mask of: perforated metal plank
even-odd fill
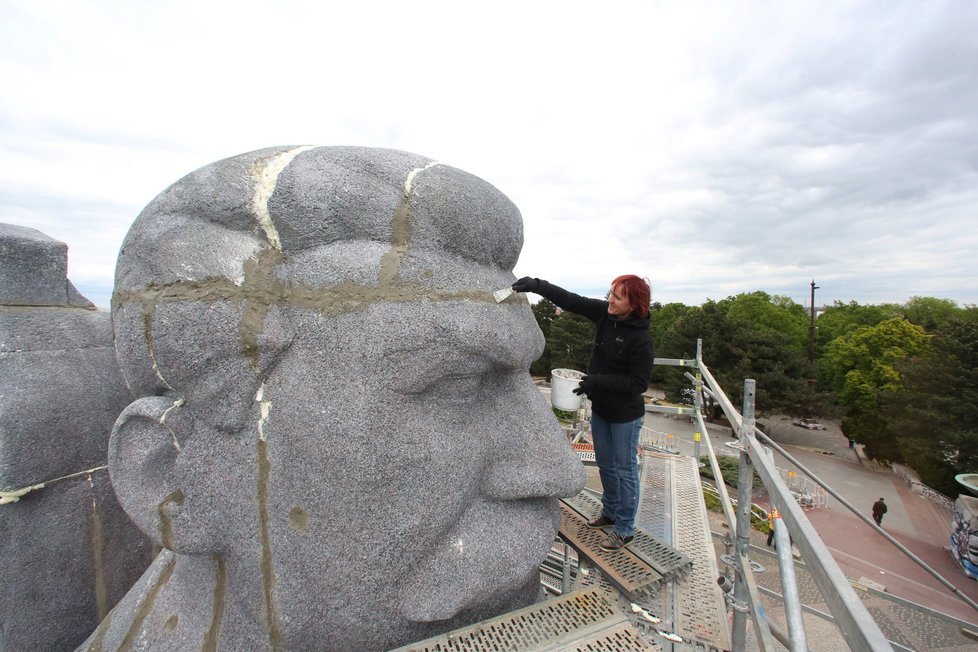
[[[723,594],[716,582],[719,573],[714,552],[696,459],[688,457],[676,457],[668,461],[672,482],[672,503],[675,514],[682,514],[682,519],[673,519],[673,545],[693,559],[692,571],[684,581],[676,583],[674,589],[675,607],[673,631],[687,640],[695,641],[709,648],[725,650],[731,648],[730,636]]]
[[[542,572],[540,574],[540,583],[547,594],[557,596],[562,594],[562,581]]]
[[[569,582],[568,593],[581,587],[581,578],[577,553],[572,547],[558,540],[554,542],[551,550],[540,566],[540,582],[544,589],[552,595],[560,595],[564,593],[563,586],[565,555],[567,564],[567,574]]]
[[[587,521],[567,504],[560,502],[561,518],[560,535],[577,550],[578,554],[591,560],[617,588],[631,597],[637,596],[640,592],[661,581],[663,577],[650,566],[626,548],[615,552],[608,552],[601,549],[600,544],[608,534],[600,530],[587,527]]]
[[[666,544],[673,544],[673,495],[671,487],[671,456],[646,453],[642,470],[642,487],[637,522],[638,526]],[[662,619],[661,627],[671,631],[674,618],[674,587],[676,582],[674,577],[673,581],[665,581],[657,594],[638,603]]]
[[[580,639],[568,644],[562,644],[558,646],[541,648],[549,652],[631,652],[654,651],[662,650],[662,647],[646,639],[631,625],[627,623],[622,623],[602,631],[595,635],[586,639]]]
[[[575,452],[582,463],[589,465],[596,465],[596,459],[593,445],[581,442],[577,443],[572,444],[572,448]]]
[[[541,602],[519,610],[435,637],[399,648],[394,652],[519,652],[524,651],[589,649],[576,647],[577,642],[597,640],[623,625],[628,626],[627,617],[596,588],[591,588]],[[626,648],[622,650],[651,648]],[[640,634],[633,632],[641,640]]]
[[[635,538],[628,546],[628,550],[650,566],[663,578],[671,578],[674,574],[688,572],[692,564],[692,560],[686,555],[672,547],[663,543],[638,526],[635,533]],[[587,491],[582,491],[577,495],[563,501],[586,521],[590,520],[598,516],[601,510],[601,502],[597,495]]]
[[[565,503],[586,520],[596,518],[600,513],[601,508],[600,495],[585,489],[573,497],[561,499],[561,502]]]

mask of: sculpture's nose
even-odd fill
[[[549,405],[527,374],[517,374],[506,386],[498,404],[501,417],[498,422],[498,431],[492,434],[491,455],[483,483],[483,492],[488,496],[500,499],[516,499],[530,497],[567,497],[575,495],[583,488],[586,479],[584,469],[558,424]]]

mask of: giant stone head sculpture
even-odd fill
[[[384,650],[523,606],[538,597],[538,566],[550,548],[560,520],[555,497],[575,494],[584,484],[584,473],[527,371],[544,342],[525,299],[495,303],[491,291],[509,285],[522,242],[522,220],[516,207],[492,185],[457,169],[402,151],[351,147],[281,147],[248,153],[206,166],[170,186],[143,210],[127,236],[118,259],[112,312],[118,360],[135,401],[117,418],[108,456],[113,485],[128,514],[165,550],[86,645],[113,650],[137,642],[147,648]]]

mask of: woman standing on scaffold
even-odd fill
[[[591,402],[591,428],[597,465],[603,488],[602,513],[587,525],[593,528],[614,527],[601,546],[606,551],[619,550],[633,540],[639,497],[639,478],[637,452],[645,411],[643,392],[647,389],[653,362],[652,342],[649,332],[650,287],[647,281],[635,275],[623,275],[613,280],[606,300],[586,298],[539,279],[528,277],[521,278],[512,285],[513,291],[538,293],[562,309],[583,316],[596,324],[596,331],[592,355],[586,375],[574,392],[587,395]]]

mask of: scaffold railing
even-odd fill
[[[732,650],[742,652],[745,648],[748,615],[754,623],[757,647],[763,652],[774,649],[774,639],[790,650],[807,650],[800,603],[791,554],[792,545],[798,549],[838,627],[853,650],[893,650],[892,646],[866,608],[804,513],[804,509],[825,505],[830,495],[965,603],[978,611],[978,604],[862,513],[759,429],[754,418],[756,382],[750,379],[745,380],[743,410],[739,413],[702,360],[702,342],[698,341],[695,359],[655,359],[656,364],[690,368],[684,375],[693,383],[693,406],[668,407],[656,406],[653,411],[691,416],[697,424],[696,457],[700,457],[700,432],[703,437],[714,478],[723,478],[703,418],[705,395],[716,402],[733,428],[737,441],[734,446],[739,452],[738,500],[731,500],[722,481],[716,483],[728,531],[736,533],[736,540],[727,542],[728,550],[732,550],[735,570],[730,597],[732,609]],[[756,471],[781,517],[774,519],[775,531],[788,631],[784,632],[766,617],[749,557],[750,538],[751,485]],[[774,450],[805,475],[801,476],[774,466]]]
[[[775,639],[790,650],[807,650],[802,611],[791,553],[792,544],[799,550],[838,626],[853,650],[889,650],[893,648],[853,588],[806,516],[797,496],[774,463],[771,448],[775,448],[800,469],[807,471],[757,428],[754,416],[756,383],[752,379],[745,380],[743,412],[738,412],[702,360],[702,343],[698,341],[696,359],[655,359],[656,364],[691,368],[685,375],[693,382],[694,402],[692,408],[676,408],[695,419],[699,433],[704,433],[703,441],[715,479],[723,477],[703,419],[704,394],[718,403],[738,438],[740,465],[737,501],[732,501],[723,482],[716,482],[724,517],[736,540],[729,542],[735,569],[730,596],[732,612],[732,650],[742,652],[746,649],[748,617],[753,622],[757,648],[762,652],[776,649]],[[784,597],[787,632],[783,631],[768,620],[749,558],[751,493],[752,479],[756,471],[781,516],[775,520],[775,538]],[[825,491],[832,491],[809,473],[811,481]]]

